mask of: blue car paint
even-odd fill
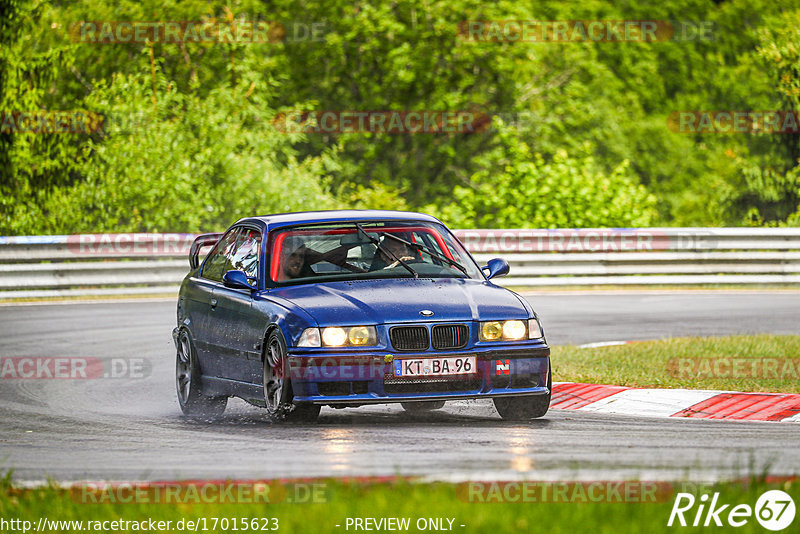
[[[475,320],[514,319],[527,319],[529,315],[516,296],[509,291],[485,281],[450,278],[431,279],[396,278],[351,282],[343,281],[290,286],[273,290],[272,294],[282,297],[295,303],[313,315],[324,326],[396,323],[402,323],[428,320],[418,313],[424,309],[432,310],[438,322]]]
[[[473,343],[460,350],[410,353],[402,353],[389,349],[374,347],[356,354],[339,351],[332,353],[330,349],[316,350],[297,349],[290,352],[290,368],[294,369],[293,384],[297,402],[315,402],[321,404],[330,404],[335,401],[357,404],[379,403],[400,400],[424,400],[528,395],[548,392],[547,383],[549,368],[549,348],[543,343],[507,343],[500,346],[487,343],[477,344]],[[394,362],[434,355],[438,357],[453,356],[477,356],[478,380],[476,386],[457,391],[416,393],[387,393],[384,389],[384,377],[394,375]],[[332,382],[352,382],[351,394],[339,396],[323,396],[318,393],[319,384]],[[539,375],[536,386],[508,389],[512,375],[533,374]],[[292,362],[305,360],[313,358],[322,362],[308,369]],[[496,373],[497,360],[509,363],[509,375]],[[367,391],[359,394],[353,391],[356,382],[365,382]],[[330,361],[345,358],[345,365],[332,365]],[[392,361],[385,360],[390,354]],[[363,360],[358,363],[351,360]]]
[[[257,285],[253,290],[234,289],[200,277],[205,262],[188,274],[181,287],[178,308],[178,326],[172,334],[176,339],[179,329],[188,329],[197,350],[204,392],[208,394],[239,396],[251,402],[263,397],[263,344],[272,328],[280,329],[286,340],[290,359],[321,357],[359,357],[384,360],[383,375],[392,375],[394,358],[476,355],[481,384],[467,390],[431,393],[386,394],[383,377],[369,376],[366,392],[354,393],[353,385],[348,396],[319,395],[318,385],[325,382],[354,382],[348,369],[363,377],[364,365],[343,366],[336,377],[291,377],[296,402],[355,405],[396,401],[491,397],[548,393],[549,349],[544,339],[519,342],[480,342],[477,338],[478,322],[499,319],[524,319],[537,317],[530,305],[518,295],[487,280],[451,278],[425,279],[404,278],[327,282],[276,287],[268,281],[268,232],[296,224],[381,221],[443,223],[425,214],[371,210],[350,210],[294,213],[239,219],[228,231],[241,226],[257,229],[263,234]],[[451,351],[429,349],[418,353],[397,353],[387,340],[390,325],[415,323],[429,325],[454,322],[470,325],[471,338],[465,348]],[[364,325],[378,325],[378,345],[364,348],[298,348],[297,343],[303,329],[313,327]],[[532,373],[539,374],[539,382],[532,387],[498,388],[492,378],[497,360],[510,362],[510,375]],[[422,308],[434,311],[433,320],[419,315]],[[377,373],[375,364],[370,364],[370,373]]]

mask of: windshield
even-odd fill
[[[413,277],[428,278],[467,278],[483,280],[482,274],[465,249],[442,225],[424,222],[408,222],[386,221],[297,226],[270,232],[270,280],[280,283],[301,283],[357,279]]]

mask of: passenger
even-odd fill
[[[306,261],[306,255],[309,249],[304,244],[296,248],[288,247],[284,245],[282,249],[282,258],[280,264],[280,272],[278,277],[278,281],[283,281],[298,278],[312,276],[315,274]],[[292,253],[288,253],[291,249]]]
[[[282,248],[282,259],[280,263],[280,273],[277,281],[283,281],[298,278],[302,278],[314,276],[317,274],[310,266],[323,261],[330,262],[357,272],[364,272],[364,270],[351,265],[347,264],[347,252],[350,247],[346,246],[339,247],[325,253],[318,252],[302,244],[298,246],[296,244],[286,242]]]

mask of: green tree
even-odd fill
[[[67,187],[57,188],[41,203],[27,206],[33,222],[26,230],[41,233],[108,231],[198,231],[224,228],[243,215],[335,207],[335,203],[324,177],[335,164],[335,159],[329,154],[314,158],[298,158],[291,145],[299,136],[279,133],[273,126],[274,111],[269,106],[271,81],[258,75],[256,69],[243,68],[239,84],[229,88],[220,87],[206,96],[182,92],[156,68],[155,78],[148,74],[116,75],[110,83],[99,83],[86,101],[87,106],[106,117],[103,129],[84,143],[82,163],[77,169],[83,179]]]
[[[37,112],[47,108],[48,93],[52,92],[60,79],[59,73],[70,67],[72,59],[70,46],[39,50],[31,46],[31,28],[35,27],[40,16],[42,6],[26,0],[1,0],[0,9],[4,14],[0,21],[0,112],[4,115],[7,132],[0,132],[0,233],[15,233],[36,226],[26,206],[30,203],[39,203],[49,195],[54,188],[72,183],[77,179],[75,169],[80,163],[78,135],[70,134],[39,134],[15,132],[17,112]]]
[[[472,0],[403,0],[363,4],[337,0],[213,0],[121,0],[112,4],[91,0],[69,2],[1,0],[7,18],[0,20],[0,98],[3,110],[79,110],[145,116],[151,121],[147,133],[110,130],[90,137],[75,135],[0,135],[0,234],[104,228],[187,229],[221,225],[240,214],[315,206],[396,207],[428,210],[462,224],[501,224],[488,216],[523,204],[518,226],[623,224],[694,225],[782,224],[798,220],[798,136],[757,134],[707,135],[670,132],[666,118],[676,110],[798,110],[798,12],[795,3],[766,0],[668,0],[657,2],[594,0],[578,3],[544,0],[533,4],[505,1],[488,4]],[[711,25],[711,38],[647,43],[573,43],[470,42],[459,31],[465,20],[662,20]],[[275,111],[298,110],[462,110],[502,117],[514,129],[512,139],[498,120],[472,134],[281,134],[270,127]],[[173,20],[233,24],[245,21],[278,21],[287,31],[284,41],[267,43],[94,43],[75,38],[76,22],[102,20]],[[551,184],[557,201],[533,211],[542,200],[530,184]],[[590,203],[584,189],[604,199],[631,209],[614,211]],[[181,209],[189,195],[207,200],[203,211]],[[550,220],[543,215],[548,210],[567,218]],[[156,106],[153,101],[153,67],[156,71]],[[261,189],[283,193],[259,197]]]
[[[648,226],[654,222],[656,199],[645,190],[630,171],[628,161],[623,161],[610,173],[605,172],[596,162],[588,145],[570,156],[564,151],[558,153],[549,161],[535,153],[509,129],[501,133],[501,147],[486,156],[484,163],[485,169],[473,174],[470,187],[458,186],[454,190],[452,203],[443,207],[440,212],[445,221],[457,227],[502,228],[617,227]]]
[[[760,44],[758,52],[764,63],[777,92],[785,105],[785,110],[800,118],[800,9],[785,12],[771,20],[772,24],[759,30]],[[770,203],[766,208],[772,208],[779,213],[764,213],[765,207],[760,202],[756,203],[749,199],[740,199],[741,208],[748,209],[755,222],[759,223],[765,220],[781,220],[789,213],[795,212],[788,219],[789,224],[800,225],[800,132],[783,134],[781,140],[791,158],[784,167],[762,172],[758,169],[751,169],[747,177],[755,175],[755,180],[748,181],[747,193],[765,192]]]

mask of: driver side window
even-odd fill
[[[226,271],[231,269],[231,264],[230,259],[233,253],[236,249],[237,238],[241,232],[241,228],[235,228],[225,235],[210,254],[205,263],[202,272],[202,277],[211,280],[221,282],[223,275]]]
[[[258,275],[258,263],[261,241],[261,234],[256,230],[247,228],[243,228],[237,237],[234,249],[230,257],[230,269],[243,271],[250,278],[256,278]],[[250,280],[251,285],[255,285],[255,280]]]

